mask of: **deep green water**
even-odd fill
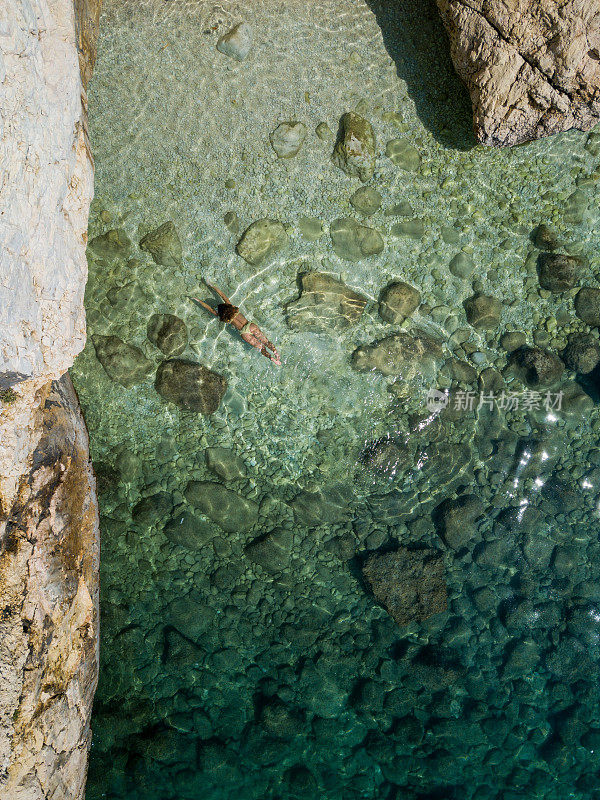
[[[505,333],[520,330],[526,342],[560,354],[572,335],[592,329],[574,314],[577,286],[598,286],[599,136],[573,132],[502,152],[474,146],[468,101],[451,68],[446,40],[432,3],[349,0],[237,3],[105,0],[97,67],[90,91],[90,129],[96,164],[96,191],[89,227],[88,344],[72,370],[90,431],[101,508],[101,673],[95,708],[87,800],[172,800],[281,798],[489,800],[595,798],[600,760],[600,553],[597,371],[585,378],[569,369],[536,399],[508,367]],[[147,338],[148,319],[165,312],[184,320],[190,341],[180,357],[201,363],[228,379],[228,389],[217,412],[206,417],[163,402],[154,387],[154,372],[165,356]],[[374,125],[378,163],[369,184],[382,194],[381,208],[366,219],[348,203],[361,182],[331,164],[332,141],[314,135],[323,121],[335,132],[342,113],[356,109]],[[321,333],[290,328],[284,306],[298,296],[298,276],[313,270],[339,278],[368,301],[359,321],[345,328],[327,311]],[[440,611],[420,621],[405,573],[391,581],[411,622],[398,624],[373,594],[362,570],[371,557],[400,550],[413,552],[418,587],[435,584]],[[277,343],[284,365],[275,367],[187,298],[210,298],[203,278],[221,287]],[[428,354],[387,374],[353,369],[352,351],[398,331],[426,333],[434,342]],[[576,288],[558,294],[540,290],[532,232],[541,222],[554,228],[562,252],[580,258]],[[241,230],[266,216],[288,225],[289,243],[257,268],[241,259],[223,217],[233,210]],[[327,228],[339,217],[351,217],[381,232],[384,252],[352,263],[335,255]],[[91,340],[108,334],[140,349],[131,366],[147,374],[129,388],[108,377]],[[401,327],[382,320],[376,303],[382,290],[399,279],[419,289],[422,305]],[[167,220],[174,223],[184,251],[181,263],[157,264],[138,241]],[[297,157],[278,161],[268,136],[282,120],[304,121],[309,134]],[[215,51],[218,35],[243,18],[254,28],[254,47],[240,64]],[[489,330],[477,331],[467,322],[463,302],[477,291],[501,302],[501,316]],[[386,157],[386,143],[404,138],[419,154],[407,171]],[[480,391],[518,394],[519,408],[478,408]],[[451,390],[446,411],[431,414],[425,400],[430,389]],[[313,242],[302,235],[302,216],[321,220],[325,233]],[[228,476],[209,467],[207,448],[224,448]],[[474,273],[460,279],[448,267],[459,253]],[[563,391],[561,408],[546,412],[544,398]],[[474,411],[456,407],[469,390],[476,399]],[[130,375],[118,353],[114,367]]]

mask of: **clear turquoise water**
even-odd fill
[[[195,800],[199,798],[455,798],[459,799],[594,798],[599,761],[600,556],[597,488],[600,464],[595,380],[563,373],[564,408],[552,415],[533,410],[463,412],[452,407],[433,419],[425,403],[429,388],[476,392],[485,369],[505,370],[508,357],[499,340],[506,331],[523,330],[528,340],[560,352],[571,333],[590,330],[574,314],[573,293],[540,293],[531,231],[542,222],[554,226],[567,251],[586,260],[580,283],[598,286],[598,149],[593,137],[575,132],[500,152],[473,146],[468,100],[452,71],[443,34],[432,3],[349,0],[255,4],[105,0],[97,68],[90,91],[90,128],[96,163],[96,195],[90,220],[90,240],[118,227],[131,242],[121,247],[90,246],[87,309],[90,340],[72,371],[89,427],[102,513],[101,676],[96,702],[87,800]],[[366,221],[386,240],[383,254],[352,263],[335,256],[328,233],[312,243],[300,234],[300,217],[361,219],[347,201],[360,184],[330,164],[332,145],[313,134],[320,121],[335,130],[342,113],[356,108],[376,129],[378,159],[371,185],[382,194],[382,208]],[[431,548],[442,557],[448,609],[421,621],[399,626],[372,594],[361,570],[368,556],[401,548]],[[190,340],[184,356],[225,375],[230,385],[218,411],[208,418],[163,402],[153,387],[153,372],[163,357],[145,334],[152,313],[172,313],[186,322]],[[398,330],[378,315],[379,292],[393,279],[418,287],[424,303],[402,328],[428,332],[444,349],[436,363],[400,378],[351,369],[352,351]],[[297,276],[310,269],[332,274],[369,299],[359,322],[343,331],[305,332],[289,329],[283,306],[298,296]],[[193,293],[208,298],[202,279],[217,283],[279,345],[284,365],[278,370],[186,298]],[[241,260],[222,218],[235,210],[242,228],[263,216],[289,225],[289,246],[257,269]],[[95,355],[93,335],[113,335],[142,350],[153,371],[130,389],[110,379]],[[228,511],[199,512],[194,547],[176,544],[167,533],[192,507],[184,493],[190,481],[216,482],[234,492]],[[441,502],[475,494],[483,510],[462,546],[450,547],[436,526]],[[160,266],[137,245],[144,234],[171,219],[184,247],[182,266]],[[288,161],[277,161],[267,136],[282,120],[304,120],[309,133],[300,154]],[[241,18],[252,22],[256,44],[241,65],[216,52],[216,37]],[[487,333],[469,327],[462,302],[480,290],[502,301],[502,320]],[[269,572],[249,557],[248,544],[273,531],[287,544],[281,567]],[[365,447],[386,437],[402,445],[399,467],[377,472],[364,461]],[[207,467],[208,447],[229,448],[245,463],[245,473],[226,481]],[[421,155],[418,170],[401,170],[384,155],[387,141],[403,136]],[[424,227],[418,238],[394,235],[404,218],[385,213],[404,201]],[[476,270],[468,281],[452,276],[448,264],[459,251],[471,256]],[[453,359],[471,364],[477,374],[460,383],[449,368]],[[247,501],[257,503],[257,517],[247,527]]]

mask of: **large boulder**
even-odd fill
[[[514,0],[436,0],[450,39],[451,53],[456,70],[472,96],[475,134],[480,142],[491,145],[513,145],[573,128],[588,131],[600,118],[600,27],[598,23],[598,6],[596,0],[543,0],[533,3]]]
[[[366,305],[367,298],[349,288],[341,281],[327,274],[313,272],[301,275],[301,295],[299,299],[288,304],[286,308],[286,317],[288,325],[295,330],[303,330],[315,332],[337,332],[347,328],[358,321]]]
[[[95,335],[92,338],[97,357],[106,372],[111,379],[125,387],[129,388],[141,382],[149,375],[153,368],[153,364],[140,349],[123,341],[114,335],[107,336]]]
[[[198,412],[207,415],[214,413],[219,406],[227,388],[227,379],[198,363],[180,359],[169,359],[161,363],[157,371],[155,382],[155,388],[165,401],[171,402],[183,409]]]
[[[399,332],[368,345],[361,346],[354,351],[351,359],[353,368],[359,371],[365,371],[376,370],[387,376],[394,375],[409,380],[421,375],[427,378],[433,378],[443,354],[441,344],[424,332],[415,332],[411,334],[404,332]]]
[[[186,499],[192,506],[200,511],[212,520],[224,530],[232,533],[249,529],[255,524],[258,513],[258,506],[254,501],[249,500],[217,483],[206,481],[190,481],[184,493]]]
[[[363,567],[363,574],[375,597],[399,625],[422,621],[437,613],[445,611],[447,607],[447,593],[443,560],[441,554],[433,550],[424,549],[414,550],[400,548],[396,551],[370,555]]]

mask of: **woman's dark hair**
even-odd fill
[[[217,308],[218,314],[220,320],[226,322],[230,322],[236,316],[239,311],[239,307],[234,306],[230,304],[219,304]]]

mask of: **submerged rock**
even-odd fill
[[[423,220],[419,218],[414,218],[395,223],[390,229],[390,233],[392,236],[397,238],[405,236],[415,239],[421,239],[425,233],[425,225]]]
[[[399,167],[408,171],[417,171],[421,164],[421,158],[418,150],[405,139],[393,139],[386,144],[386,156],[391,160],[394,165]]]
[[[546,251],[554,251],[560,247],[560,241],[557,234],[554,229],[545,224],[542,223],[534,229],[531,235],[531,238],[534,244],[538,249]]]
[[[579,259],[566,255],[558,253],[544,252],[538,258],[538,268],[539,282],[541,287],[553,293],[560,293],[568,290],[572,288],[577,284],[581,267]]]
[[[296,155],[303,145],[307,132],[306,126],[302,122],[294,121],[281,123],[270,135],[270,141],[273,149],[279,158],[290,158]]]
[[[350,203],[354,208],[365,216],[369,216],[373,214],[380,208],[382,201],[382,196],[377,190],[371,187],[361,187],[354,193],[350,199]]]
[[[455,255],[450,261],[449,268],[450,273],[456,277],[466,280],[470,278],[475,269],[475,264],[472,257],[468,253],[460,252]]]
[[[348,112],[341,117],[337,140],[334,149],[332,157],[333,163],[352,177],[357,177],[364,182],[368,181],[374,173],[376,155],[375,151],[376,143],[374,131],[370,123],[359,115],[353,112]]]
[[[511,366],[522,381],[532,388],[551,385],[559,379],[564,369],[563,363],[559,357],[548,351],[535,347],[523,347],[513,352],[509,361],[509,366]]]
[[[170,541],[191,551],[198,551],[212,539],[214,535],[214,530],[210,523],[198,517],[190,511],[186,509],[175,515],[167,522],[163,529],[164,534]]]
[[[215,611],[210,605],[206,604],[205,600],[201,593],[192,590],[190,594],[182,597],[178,597],[170,602],[167,609],[167,617],[169,622],[180,632],[189,639],[195,640],[212,627],[215,621]]]
[[[107,291],[106,296],[108,301],[116,313],[114,316],[117,320],[125,314],[135,315],[144,312],[139,308],[150,301],[150,297],[142,285],[136,281],[131,281],[119,286],[113,286]]]
[[[258,514],[258,507],[256,503],[241,496],[217,483],[201,481],[189,481],[184,493],[186,500],[195,508],[199,510],[226,531],[235,532],[247,530],[255,524]]]
[[[347,287],[342,281],[324,273],[313,272],[300,276],[301,294],[299,299],[286,305],[286,320],[291,329],[317,332],[334,332],[344,330],[358,321],[366,305],[367,298]]]
[[[295,514],[298,524],[308,527],[313,527],[340,522],[348,516],[348,504],[351,499],[351,493],[344,487],[331,487],[327,489],[313,492],[305,490],[299,493],[290,504]]]
[[[116,336],[104,336],[96,334],[92,338],[97,357],[106,372],[111,379],[125,387],[129,388],[143,381],[153,371],[153,364],[139,348],[126,343]]]
[[[433,494],[438,494],[446,488],[446,494],[452,488],[463,483],[468,483],[469,479],[468,475],[471,471],[472,454],[468,446],[464,444],[442,441],[432,443],[417,452],[415,462],[416,467],[428,482],[429,492]]]
[[[318,138],[322,141],[328,141],[334,139],[334,133],[326,122],[320,122],[316,127],[315,132]]]
[[[302,216],[298,220],[298,228],[302,236],[309,241],[315,241],[322,236],[324,232],[323,223],[318,218]]]
[[[205,452],[206,463],[208,468],[220,477],[226,482],[243,478],[246,474],[246,466],[242,459],[232,449],[221,447],[208,447]]]
[[[131,246],[131,242],[127,235],[123,229],[113,229],[92,239],[89,243],[88,248],[95,256],[108,258],[120,256],[126,257]]]
[[[258,717],[260,726],[271,736],[277,739],[288,740],[292,739],[297,735],[302,724],[302,719],[300,715],[288,706],[276,698],[271,698],[263,706],[260,710]]]
[[[352,218],[341,218],[332,222],[330,226],[330,234],[334,251],[340,258],[351,261],[357,261],[370,256],[380,254],[384,248],[384,242],[380,233],[375,229],[362,225]]]
[[[400,324],[417,309],[421,301],[421,296],[419,291],[412,286],[404,282],[399,281],[391,284],[384,289],[381,296],[379,306],[379,314],[384,321],[393,324]]]
[[[262,536],[249,543],[245,549],[246,556],[269,572],[274,573],[281,572],[289,565],[293,536],[291,531],[284,529],[278,529]]]
[[[477,330],[493,329],[497,327],[500,323],[502,311],[502,303],[496,298],[479,293],[463,301],[468,323]]]
[[[160,265],[174,268],[182,266],[182,248],[178,233],[173,222],[170,220],[149,233],[140,240],[139,245],[140,249],[149,252],[154,262]]]
[[[297,764],[286,769],[282,776],[281,782],[286,796],[293,800],[305,798],[318,793],[318,784],[316,778],[308,768],[302,764]]]
[[[582,374],[587,374],[593,371],[600,361],[600,344],[598,340],[590,334],[585,334],[581,333],[570,337],[567,345],[562,354],[562,360],[568,368],[573,370]]]
[[[405,200],[398,203],[396,203],[385,211],[385,216],[398,216],[409,217],[414,214],[414,210],[411,205],[408,201]]]
[[[388,436],[369,444],[362,454],[361,461],[370,470],[392,477],[410,464],[410,455],[406,447],[401,443]]]
[[[158,368],[155,383],[156,390],[167,402],[171,402],[183,409],[209,415],[215,412],[219,406],[227,388],[227,380],[222,376],[195,362],[179,359],[170,359],[162,362]]]
[[[475,520],[483,514],[483,507],[478,497],[471,494],[461,496],[455,499],[448,499],[442,502],[434,511],[434,521],[438,532],[448,546],[456,551],[468,545],[477,533],[475,524]]]
[[[578,292],[575,298],[574,304],[577,317],[592,327],[600,327],[600,289],[592,287],[582,287]]]
[[[225,225],[232,235],[236,236],[239,232],[239,218],[236,212],[231,210],[224,214],[223,220]]]
[[[501,345],[504,350],[510,353],[525,345],[526,341],[526,334],[521,331],[509,331],[502,335],[500,342]]]
[[[251,26],[246,22],[241,22],[232,28],[218,39],[216,47],[219,52],[240,62],[246,58],[252,46],[253,40],[253,31]]]
[[[252,265],[258,265],[278,251],[287,244],[288,238],[284,225],[278,221],[264,218],[254,222],[246,229],[236,247],[237,253],[248,263]]]
[[[183,320],[171,314],[153,314],[148,322],[147,331],[148,339],[154,344],[168,357],[178,356],[185,350],[188,340],[187,328]]]
[[[443,561],[441,555],[433,549],[411,550],[400,547],[397,551],[369,556],[363,567],[363,574],[371,588],[375,597],[399,625],[406,625],[412,622],[420,622],[447,609],[447,594]]]
[[[143,498],[132,508],[132,517],[135,522],[142,525],[151,525],[159,521],[167,515],[171,513],[173,506],[172,496],[167,492],[161,491]]]
[[[411,334],[399,332],[378,341],[371,345],[365,345],[356,349],[352,355],[352,367],[359,371],[377,370],[384,375],[396,375],[406,380],[410,380],[418,375],[432,379],[437,371],[438,362],[444,356],[440,343],[424,333],[419,332]]]

